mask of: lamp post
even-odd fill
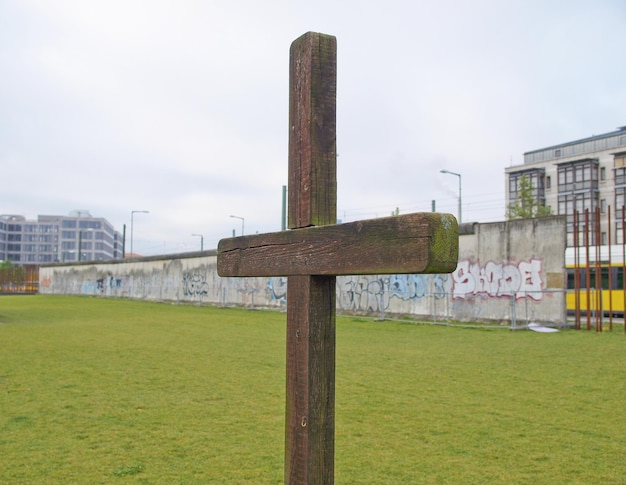
[[[82,259],[82,238],[83,230],[79,228],[78,233],[78,259],[79,263]],[[92,227],[85,230],[88,231],[93,231]]]
[[[192,236],[195,236],[200,237],[201,247],[201,251],[203,251],[203,235],[199,234],[192,234]]]
[[[242,221],[242,225],[241,234],[243,237],[244,233],[244,225],[245,219],[242,217],[234,215],[230,215],[229,217],[239,219]]]
[[[131,216],[130,237],[130,254],[132,258],[133,252],[133,224],[134,214],[137,213],[149,213],[149,211],[145,210],[133,210],[135,211],[131,211]]]
[[[462,191],[461,174],[443,169],[439,173],[450,174],[458,177],[459,181],[459,187],[458,208],[458,223],[460,224],[462,221]]]

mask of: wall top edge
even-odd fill
[[[201,257],[209,257],[217,255],[217,249],[212,249],[212,250],[178,253],[150,256],[129,258],[113,260],[94,260],[75,262],[64,262],[41,264],[40,267],[70,267],[90,266],[97,264],[120,264],[144,262],[178,259],[189,259]]]

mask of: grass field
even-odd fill
[[[285,315],[279,313],[72,297],[0,296],[0,484],[68,483],[103,484],[114,483],[199,484],[282,483],[284,432]],[[626,338],[623,333],[564,331],[552,334],[438,327],[340,317],[337,321],[336,436],[336,484],[567,484],[626,483],[626,383]]]

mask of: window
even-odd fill
[[[606,167],[601,167],[600,172],[600,180],[606,180]]]
[[[574,233],[575,213],[578,213],[578,227],[581,232],[587,223],[591,228],[595,227],[596,215],[596,209],[599,203],[597,191],[587,191],[578,193],[560,194],[558,197],[558,214],[566,216],[567,245],[570,246],[574,245]],[[589,240],[589,244],[595,244],[595,231],[590,231]],[[584,236],[579,236],[579,244],[583,244]]]
[[[615,194],[615,201],[616,215],[617,213],[621,214],[623,207],[624,209],[625,199],[625,189],[623,188],[619,188],[621,189],[616,189]]]
[[[615,185],[617,186],[621,186],[626,185],[626,168],[622,167],[623,168],[617,168],[616,167],[614,176],[615,178]]]
[[[548,176],[546,178],[546,188],[549,189],[551,188],[551,178],[552,177]]]
[[[101,229],[101,225],[102,225],[100,221],[85,220],[81,220],[79,223],[79,228],[84,229]]]
[[[513,205],[520,195],[519,193],[520,187],[520,182],[524,176],[531,182],[533,189],[533,197],[541,204],[545,204],[545,172],[542,168],[535,170],[527,170],[520,172],[514,172],[509,174],[509,201]]]
[[[574,162],[561,164],[558,167],[559,185],[558,189],[559,193],[569,192],[592,189],[598,189],[599,164],[597,160],[593,159],[588,159]]]

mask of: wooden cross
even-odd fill
[[[218,242],[218,274],[223,277],[287,276],[287,342],[285,484],[332,484],[334,480],[335,350],[336,275],[440,273],[452,272],[456,268],[458,253],[458,226],[455,218],[449,214],[417,213],[336,225],[336,39],[332,36],[310,32],[293,41],[290,52],[289,157],[289,180],[288,223],[290,231],[225,239]]]

